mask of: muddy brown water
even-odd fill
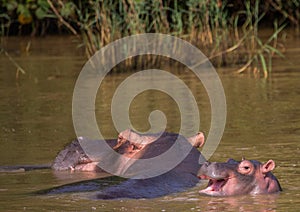
[[[184,192],[154,199],[140,200],[115,200],[111,201],[93,200],[91,192],[78,192],[50,195],[36,195],[36,191],[83,180],[106,176],[102,174],[72,173],[55,173],[50,170],[39,170],[27,172],[0,173],[0,211],[19,211],[23,210],[34,211],[187,211],[298,211],[300,207],[300,171],[299,167],[300,151],[300,36],[288,32],[285,59],[275,58],[272,75],[267,79],[256,78],[251,74],[236,75],[224,69],[217,69],[224,87],[227,103],[227,122],[222,140],[210,160],[215,161],[224,161],[230,158],[239,159],[243,157],[265,161],[272,159],[278,164],[274,172],[280,181],[284,191],[277,195],[240,196],[227,198],[199,196],[198,191],[204,184]],[[31,39],[30,48],[26,53],[29,38],[9,38],[4,40],[4,46],[13,58],[27,71],[16,80],[16,69],[4,54],[0,56],[0,165],[33,164],[46,164],[51,162],[58,151],[75,136],[72,121],[72,95],[76,79],[85,61],[82,49],[77,48],[78,42],[73,37],[48,37],[40,39]],[[145,92],[133,100],[130,112],[133,124],[137,129],[145,130],[149,127],[148,114],[155,109],[161,109],[168,118],[167,131],[177,131],[180,123],[179,112],[172,99],[161,93]],[[113,74],[106,77],[101,88],[103,92],[96,102],[97,106],[96,114],[98,123],[106,138],[116,137],[117,133],[113,126],[110,113],[110,102],[114,91],[120,82],[131,73]],[[198,103],[201,117],[201,130],[208,133],[210,122],[210,104],[206,93],[199,80],[187,71],[175,70],[176,74],[190,87]]]

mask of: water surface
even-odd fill
[[[300,103],[300,37],[290,34],[286,46],[285,59],[275,58],[272,75],[267,79],[257,78],[250,74],[237,75],[224,69],[218,70],[225,91],[227,103],[227,122],[223,138],[210,161],[224,161],[230,158],[239,159],[243,157],[265,161],[272,159],[278,164],[274,172],[280,181],[284,191],[278,195],[245,196],[224,198],[199,196],[198,191],[204,184],[185,192],[150,200],[121,200],[105,201],[92,199],[93,192],[71,193],[52,195],[37,195],[33,192],[68,183],[105,176],[101,174],[86,174],[54,173],[50,170],[40,170],[22,173],[0,173],[0,208],[4,211],[36,210],[75,211],[182,211],[297,211],[300,207],[299,177]],[[76,79],[85,61],[83,50],[77,47],[78,43],[73,37],[47,37],[42,39],[18,38],[8,38],[4,46],[10,54],[25,70],[26,74],[16,79],[16,68],[4,55],[0,55],[0,165],[31,164],[50,164],[57,152],[76,136],[72,124],[72,95]],[[168,121],[167,130],[177,132],[180,124],[180,113],[174,101],[165,94],[151,91],[141,94],[132,102],[130,113],[133,124],[139,131],[149,128],[148,117],[151,111],[159,109],[165,113]],[[108,75],[101,87],[96,103],[97,107],[96,113],[98,123],[105,137],[110,138],[116,137],[117,133],[113,126],[110,113],[110,101],[116,88],[130,73]],[[197,101],[201,118],[201,130],[208,133],[210,124],[210,104],[205,90],[197,78],[186,70],[179,69],[171,71],[176,74],[189,86]],[[31,43],[29,52],[24,51],[30,39]],[[175,67],[166,67],[170,70]]]

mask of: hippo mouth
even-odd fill
[[[219,179],[214,178],[204,175],[203,175],[198,178],[203,179],[208,179],[209,181],[207,187],[204,189],[199,191],[200,194],[204,194],[212,196],[220,196],[224,195],[223,193],[223,189],[222,189],[226,184],[228,180],[228,178],[217,178]]]

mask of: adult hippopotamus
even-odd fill
[[[104,172],[100,167],[96,166],[103,158],[92,159],[88,156],[82,147],[86,143],[90,143],[97,142],[96,143],[106,142],[112,149],[120,154],[129,158],[149,158],[157,156],[166,151],[173,145],[178,137],[179,143],[184,143],[188,145],[192,145],[195,149],[191,151],[195,156],[195,158],[200,156],[200,152],[194,150],[204,145],[204,135],[201,131],[195,135],[188,138],[187,139],[181,135],[175,133],[165,132],[149,134],[139,134],[129,128],[119,134],[117,139],[99,140],[95,141],[80,137],[74,140],[58,153],[52,164],[36,165],[22,165],[0,166],[0,172],[20,172],[38,169],[47,169],[51,168],[55,171],[66,171],[68,170],[73,171],[96,172]],[[118,164],[120,169],[124,169],[125,164],[121,162]],[[126,164],[128,168],[131,164]]]
[[[128,158],[143,159],[153,158],[162,154],[172,147],[176,141],[182,144],[175,150],[177,155],[182,154],[182,148],[191,147],[186,157],[174,168],[161,175],[149,178],[139,179],[128,179],[115,186],[109,186],[103,189],[97,194],[96,198],[101,199],[130,198],[153,198],[177,192],[183,191],[189,188],[195,187],[199,181],[197,173],[201,166],[200,161],[203,163],[206,161],[197,148],[204,144],[204,134],[200,132],[192,137],[186,138],[179,134],[166,132],[154,134],[141,135],[131,130],[125,130],[119,134],[118,139],[113,140],[101,141],[102,142],[107,142],[112,149],[122,155]],[[93,142],[82,138],[78,138],[61,151],[56,158],[52,166],[53,170],[90,171],[104,171],[97,166],[98,161],[93,161],[85,153],[80,144],[85,144],[82,142]],[[59,188],[51,189],[51,193],[61,193],[76,190],[75,186],[80,190],[83,186],[71,184],[73,185],[65,185]],[[122,172],[126,172],[126,170],[131,168],[136,165],[129,160],[124,162],[118,160],[117,165]],[[150,170],[150,167],[143,167],[145,171]],[[106,160],[109,158],[102,158]]]
[[[125,131],[119,135],[119,141],[117,146],[121,146],[127,143],[125,141],[131,140],[135,146],[130,149],[138,148],[137,152],[133,152],[130,156],[142,159],[152,158],[160,155],[171,147],[177,139],[181,142],[193,146],[187,156],[176,167],[161,175],[145,179],[129,179],[118,185],[108,187],[100,191],[96,198],[101,199],[130,198],[153,198],[183,191],[189,188],[195,187],[199,180],[197,176],[197,173],[201,165],[199,161],[203,163],[206,161],[199,151],[196,147],[201,147],[204,143],[204,136],[201,132],[196,135],[186,139],[182,136],[174,133],[169,133],[165,132],[158,138],[156,134],[148,135],[139,135],[131,131]],[[148,142],[145,146],[141,145],[147,140]],[[179,155],[181,153],[179,148],[178,153]],[[147,169],[151,167],[143,167]]]
[[[106,142],[112,149],[120,154],[129,158],[142,159],[155,157],[166,151],[175,143],[176,139],[183,144],[191,145],[195,148],[191,152],[199,159],[200,155],[200,151],[194,151],[198,148],[203,146],[205,138],[202,132],[197,133],[197,134],[186,139],[185,137],[175,133],[165,132],[149,134],[140,134],[130,129],[127,129],[119,134],[117,139],[112,139],[100,141],[93,141],[80,137],[75,140],[68,145],[61,151],[59,152],[51,166],[51,168],[57,171],[69,170],[76,171],[91,171],[102,172],[103,170],[99,167],[97,165],[102,158],[97,158],[97,160],[91,159],[85,152],[81,145],[90,142]],[[124,169],[125,164],[128,169],[129,166],[134,164],[126,164],[121,161],[119,164],[119,169]],[[198,163],[198,160],[194,161]]]
[[[260,194],[273,193],[278,192],[282,190],[278,180],[271,172],[275,167],[275,162],[272,160],[267,161],[266,163],[262,163],[258,161],[254,160],[248,160],[236,161],[230,158],[226,163],[206,162],[203,164],[198,173],[199,179],[209,179],[208,187],[200,191],[199,193],[214,196],[228,196],[246,194]]]

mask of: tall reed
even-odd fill
[[[259,25],[265,16],[266,12],[260,8],[267,3],[258,0],[254,2],[249,0],[245,1],[243,7],[237,12],[230,10],[230,4],[223,0],[188,0],[184,1],[174,0],[151,0],[147,1],[137,0],[97,0],[93,1],[79,0],[76,4],[71,1],[63,1],[61,0],[53,1],[47,0],[52,9],[63,23],[68,23],[67,27],[76,32],[80,31],[83,42],[86,48],[86,52],[89,57],[102,47],[111,42],[122,37],[142,33],[162,33],[174,35],[189,41],[199,47],[212,61],[216,66],[233,65],[238,65],[243,66],[237,72],[242,72],[248,69],[257,70],[261,69],[265,78],[271,70],[272,58],[274,54],[278,54],[282,56],[276,45],[278,37],[278,33],[284,28],[284,24],[278,26],[278,22],[274,21],[274,33],[264,43],[259,35]],[[290,20],[295,20],[291,17],[287,16]],[[152,62],[158,58],[151,58]],[[127,62],[132,65],[133,61]],[[267,1],[275,3],[273,0]]]

